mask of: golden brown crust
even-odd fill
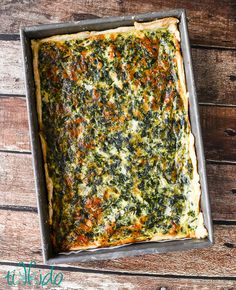
[[[42,102],[41,98],[40,81],[38,66],[38,56],[39,42],[33,40],[32,42],[33,60],[33,64],[34,76],[36,91],[36,97],[37,111],[38,117],[39,131],[39,135],[41,142],[43,157],[44,163],[44,167],[46,184],[48,195],[49,221],[50,226],[52,224],[53,212],[52,204],[53,196],[53,182],[49,175],[48,170],[46,155],[47,155],[47,145],[42,132],[43,128],[42,117]]]
[[[160,19],[153,21],[144,23],[134,22],[134,26],[123,27],[119,27],[115,29],[111,29],[103,31],[86,31],[80,32],[73,34],[58,35],[38,40],[33,40],[32,43],[32,49],[37,53],[39,44],[45,42],[58,41],[58,42],[66,40],[81,39],[85,39],[96,35],[105,34],[117,33],[124,32],[131,32],[139,30],[149,29],[168,28],[169,28],[170,31],[176,35],[178,34],[179,35],[178,29],[173,29],[179,21],[177,18],[170,17],[168,18]]]
[[[146,242],[150,242],[172,240],[183,239],[196,237],[195,236],[190,234],[188,235],[179,233],[177,234],[166,234],[158,233],[160,234],[156,234],[152,239],[148,240],[146,240],[148,239],[143,237],[139,239],[128,238],[115,242],[112,243],[111,246],[112,247],[120,246],[129,244],[133,243]],[[82,246],[73,246],[69,248],[69,251],[74,251],[92,249],[104,246],[98,241],[96,242],[88,244],[90,245]],[[107,243],[105,247],[109,247],[109,245]]]
[[[40,80],[38,66],[38,57],[39,41],[32,40],[31,45],[33,53],[33,64],[34,76],[36,92],[37,111],[38,115],[38,119],[40,131],[42,130],[42,104],[41,97]]]

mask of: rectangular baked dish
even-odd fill
[[[205,166],[196,96],[190,57],[185,15],[183,9],[166,12],[82,21],[78,23],[47,25],[22,29],[21,34],[25,64],[28,107],[33,155],[44,258],[46,263],[55,263],[115,258],[133,255],[204,247],[212,243],[212,227],[207,189]]]
[[[38,117],[49,203],[49,224],[51,225],[53,246],[57,252],[111,246],[144,241],[172,240],[182,238],[205,238],[207,235],[199,205],[201,195],[194,143],[188,112],[188,94],[186,90],[184,70],[180,47],[180,35],[177,27],[178,19],[171,17],[143,23],[134,22],[134,26],[96,32],[80,32],[76,34],[55,36],[46,39],[32,40],[34,74],[36,89]]]

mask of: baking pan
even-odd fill
[[[22,28],[20,32],[23,52],[23,58],[28,112],[30,129],[31,144],[33,159],[33,165],[36,184],[36,191],[41,234],[42,250],[44,262],[48,264],[78,262],[107,259],[112,259],[136,255],[158,253],[207,247],[213,243],[213,231],[208,193],[204,155],[197,99],[193,73],[187,25],[186,14],[183,9],[126,16],[95,19],[79,21],[78,22],[42,25]],[[190,239],[160,242],[151,242],[131,244],[117,248],[105,249],[99,249],[95,251],[82,251],[78,253],[72,253],[68,255],[54,254],[50,239],[48,220],[48,206],[46,186],[44,174],[43,160],[40,141],[38,133],[38,122],[36,108],[36,104],[35,89],[33,73],[31,43],[31,39],[37,39],[60,34],[68,34],[83,31],[104,30],[116,28],[122,26],[131,26],[135,21],[144,22],[171,16],[175,17],[179,19],[179,29],[181,36],[181,47],[184,64],[187,88],[189,95],[189,109],[192,132],[195,138],[195,144],[198,163],[198,171],[200,176],[201,192],[201,209],[203,213],[205,225],[208,231],[208,237],[204,239]]]

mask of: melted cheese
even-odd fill
[[[52,229],[52,240],[56,251],[60,251],[119,245],[139,241],[154,241],[183,238],[203,238],[207,235],[199,205],[201,191],[198,176],[193,136],[191,131],[188,113],[188,98],[180,49],[180,37],[176,18],[167,18],[147,23],[135,23],[133,27],[127,27],[101,32],[84,32],[72,35],[57,36],[32,42],[39,126],[45,165],[45,175],[49,197],[49,219]]]

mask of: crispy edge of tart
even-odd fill
[[[190,237],[199,239],[204,238],[209,235],[204,225],[203,214],[201,211],[200,204],[201,190],[200,183],[200,179],[197,166],[197,160],[195,146],[195,139],[191,129],[190,117],[189,112],[189,93],[187,92],[185,78],[185,74],[183,60],[181,53],[180,46],[180,35],[178,36],[179,31],[176,24],[170,26],[169,30],[174,33],[175,37],[175,44],[177,49],[176,52],[176,57],[179,79],[178,83],[179,87],[179,92],[184,102],[185,109],[188,115],[188,120],[190,131],[189,136],[187,142],[188,143],[190,159],[191,159],[193,167],[193,177],[191,183],[192,192],[194,203],[197,207],[198,214],[197,219],[198,219],[197,223],[197,227],[194,231],[190,231],[189,234]]]
[[[44,165],[44,171],[45,175],[46,185],[48,196],[48,200],[49,224],[52,225],[53,209],[52,205],[53,197],[53,182],[49,175],[46,154],[47,156],[47,145],[43,132],[42,113],[42,109],[41,90],[40,79],[38,65],[38,59],[39,41],[32,40],[31,45],[33,53],[33,67],[35,84],[36,96],[36,103],[38,119],[39,129],[39,135],[41,143]]]
[[[183,60],[181,53],[180,42],[180,34],[177,25],[179,21],[175,18],[171,18],[171,21],[169,21],[168,29],[174,36],[174,40],[176,48],[176,55],[175,55],[178,72],[179,77],[178,84],[178,90],[181,97],[184,103],[184,107],[188,115],[188,125],[190,128],[190,132],[188,138],[186,141],[188,145],[190,158],[192,162],[193,168],[193,177],[191,182],[191,186],[194,203],[197,207],[198,214],[197,219],[197,227],[195,231],[191,231],[184,235],[178,232],[174,236],[176,238],[181,238],[187,237],[200,239],[207,237],[208,233],[204,225],[203,215],[200,209],[200,198],[201,194],[200,181],[197,166],[197,161],[195,147],[194,136],[192,133],[189,112],[188,108],[189,104],[189,95],[186,88],[185,75]],[[157,28],[155,25],[155,21],[149,23],[139,23],[138,26],[139,28],[148,29]],[[156,234],[151,240],[155,241],[163,239],[163,238],[160,234]],[[173,239],[173,234],[166,234],[165,238],[169,236],[171,240]]]
[[[46,185],[48,193],[49,209],[49,224],[52,225],[53,213],[53,209],[52,205],[53,201],[53,182],[49,175],[46,156],[47,152],[47,145],[43,134],[42,111],[42,104],[40,84],[40,79],[38,67],[38,53],[40,44],[46,42],[57,42],[76,39],[86,39],[96,35],[117,33],[124,32],[133,32],[138,30],[167,28],[174,35],[175,45],[177,49],[175,55],[179,77],[178,86],[178,90],[183,101],[185,109],[188,114],[188,94],[186,90],[184,67],[183,66],[183,61],[180,49],[180,34],[177,25],[179,21],[177,18],[170,17],[143,23],[135,22],[133,26],[124,27],[120,27],[103,31],[88,31],[71,34],[58,35],[42,39],[30,41],[33,53],[33,67],[36,91],[37,109],[40,134],[39,132],[42,147],[45,173]],[[149,241],[172,240],[184,238],[205,238],[208,234],[204,224],[202,212],[200,210],[200,200],[201,190],[199,180],[199,176],[197,168],[197,162],[194,141],[194,137],[191,131],[191,125],[190,128],[190,133],[186,142],[188,143],[190,156],[193,166],[193,177],[191,185],[192,191],[194,195],[194,200],[198,207],[198,225],[195,231],[191,231],[186,234],[179,232],[171,232],[164,234],[159,233],[154,235],[152,239],[140,238],[140,241]],[[71,246],[68,250],[82,250],[104,246],[99,239],[85,246]],[[137,242],[132,238],[128,238],[106,245],[111,246],[120,245]]]

